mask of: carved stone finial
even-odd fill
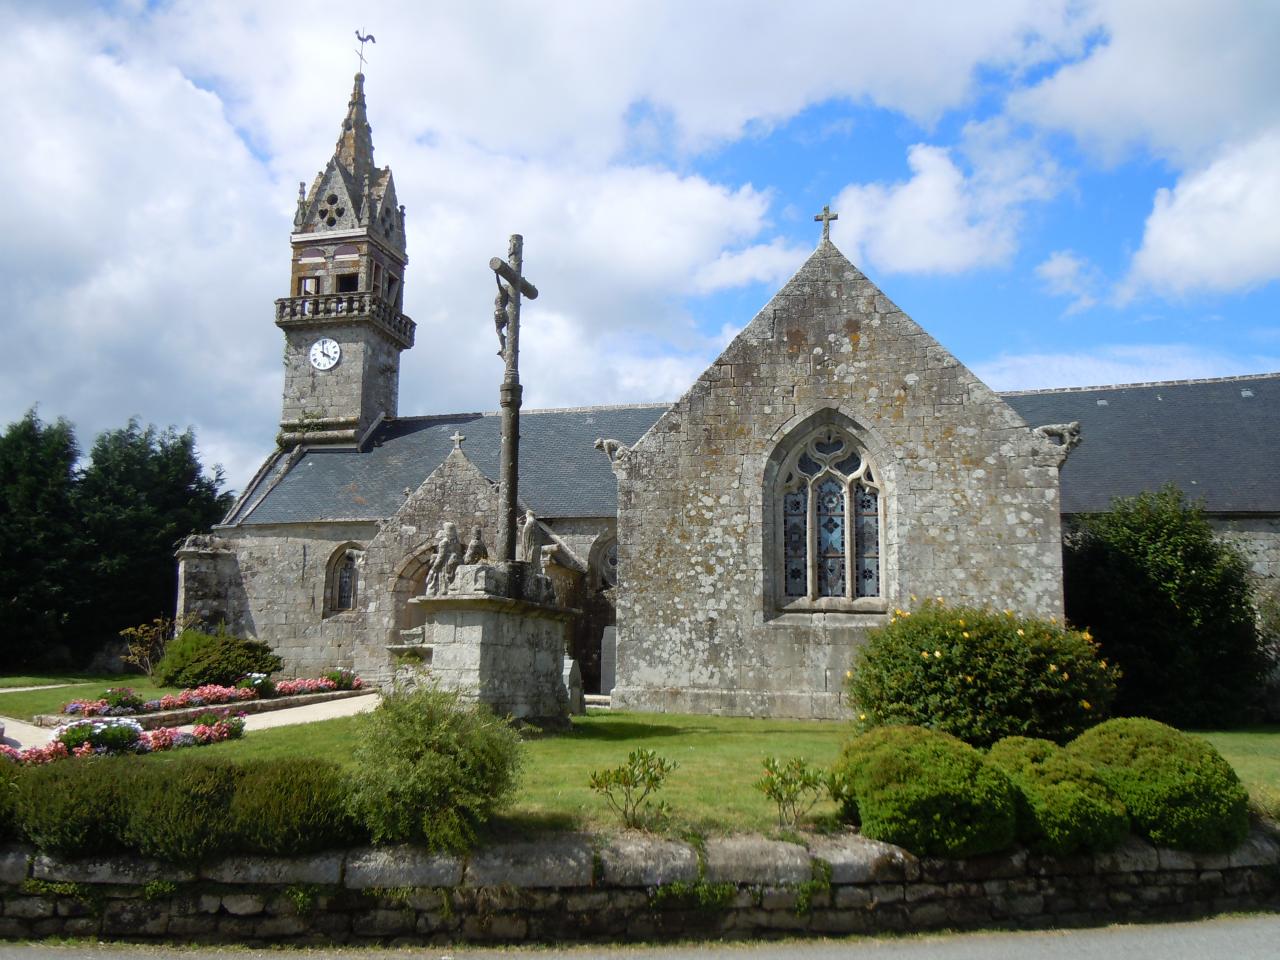
[[[822,213],[814,216],[814,221],[821,221],[823,224],[823,230],[822,239],[827,242],[829,238],[830,221],[838,220],[838,214],[830,211],[829,205],[824,205]]]
[[[615,439],[597,438],[593,444],[594,448],[603,451],[609,458],[611,463],[615,463],[627,456],[629,452],[629,448],[621,442]]]
[[[463,436],[456,428],[453,434],[449,439],[454,443],[454,449],[461,450],[462,442],[466,439],[464,434]]]

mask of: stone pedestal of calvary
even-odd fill
[[[571,694],[571,677],[577,676],[577,665],[565,657],[570,623],[578,611],[558,606],[551,579],[543,574],[538,563],[538,528],[531,510],[525,513],[523,525],[518,531],[519,417],[522,395],[518,366],[521,300],[537,298],[537,288],[522,276],[522,236],[511,235],[507,261],[495,257],[488,262],[497,283],[494,319],[505,369],[500,387],[501,435],[497,558],[490,562],[472,562],[472,557],[448,557],[458,541],[457,529],[442,531],[433,569],[440,575],[428,580],[428,593],[411,601],[423,615],[420,659],[430,680],[444,688],[458,690],[492,707],[496,713],[544,726],[565,725],[570,708],[582,699]]]

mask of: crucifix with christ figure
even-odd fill
[[[500,344],[499,354],[505,361],[504,377],[500,388],[501,432],[500,473],[500,509],[497,551],[499,560],[512,561],[516,560],[519,441],[519,414],[522,393],[518,369],[520,305],[523,296],[531,300],[538,296],[537,288],[523,277],[523,237],[517,234],[510,237],[508,259],[504,261],[496,257],[489,260],[489,267],[494,273],[498,290],[495,300],[494,320]]]

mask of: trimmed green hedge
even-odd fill
[[[337,764],[297,758],[287,758],[273,761],[260,761],[242,766],[229,807],[229,814],[242,849],[257,853],[281,855],[306,853],[347,844],[368,837],[347,811],[347,798],[352,787],[349,778]]]
[[[946,732],[977,746],[987,746],[1007,736],[1040,737],[1064,742],[1104,717],[1114,696],[1117,671],[1103,659],[1089,635],[1050,622],[987,609],[951,608],[938,601],[928,601],[915,611],[896,610],[886,626],[871,631],[850,672],[847,688],[860,728],[890,725],[918,725]]]
[[[158,763],[137,757],[105,757],[58,761],[28,768],[6,763],[0,766],[0,787],[8,776],[14,781],[13,817],[7,822],[13,836],[27,839],[41,849],[71,858],[127,851],[184,864],[233,853],[295,854],[342,846],[367,837],[346,811],[346,799],[350,788],[344,771],[333,762],[296,759],[239,763],[220,758]]]
[[[0,758],[0,841],[14,839],[18,836],[16,811],[18,766]]]
[[[1158,722],[1142,718],[1122,718],[1106,722],[1082,734],[1067,747],[1070,754],[1095,765],[1101,777],[1127,806],[1135,829],[1157,845],[1204,852],[1226,852],[1236,847],[1248,833],[1248,795],[1230,765],[1205,741]]]
[[[863,835],[904,847],[917,855],[964,857],[997,851],[1011,846],[1015,838],[1015,790],[1007,774],[986,761],[978,751],[954,737],[917,727],[894,726],[878,728],[847,743],[832,772],[832,792],[845,819],[860,824]]]
[[[1124,839],[1130,829],[1126,807],[1102,779],[1095,768],[1048,740],[1012,737],[996,742],[987,758],[1009,775],[1018,791],[1017,815],[1019,840],[1035,851],[1059,856],[1112,849]]]
[[[17,767],[15,816],[18,834],[44,851],[75,857],[112,853],[128,849],[122,838],[127,797],[131,794],[137,767],[131,758],[102,757],[89,760],[63,760],[37,766]]]

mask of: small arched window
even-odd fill
[[[853,609],[876,606],[882,596],[881,578],[883,494],[880,478],[861,445],[844,428],[828,422],[793,443],[778,469],[772,492],[779,529],[776,536],[775,561],[779,568],[777,596],[779,608],[803,608],[814,604],[824,609]]]
[[[325,589],[324,616],[355,610],[358,599],[359,577],[359,561],[361,550],[358,545],[346,544],[341,547],[331,556],[328,566]]]

